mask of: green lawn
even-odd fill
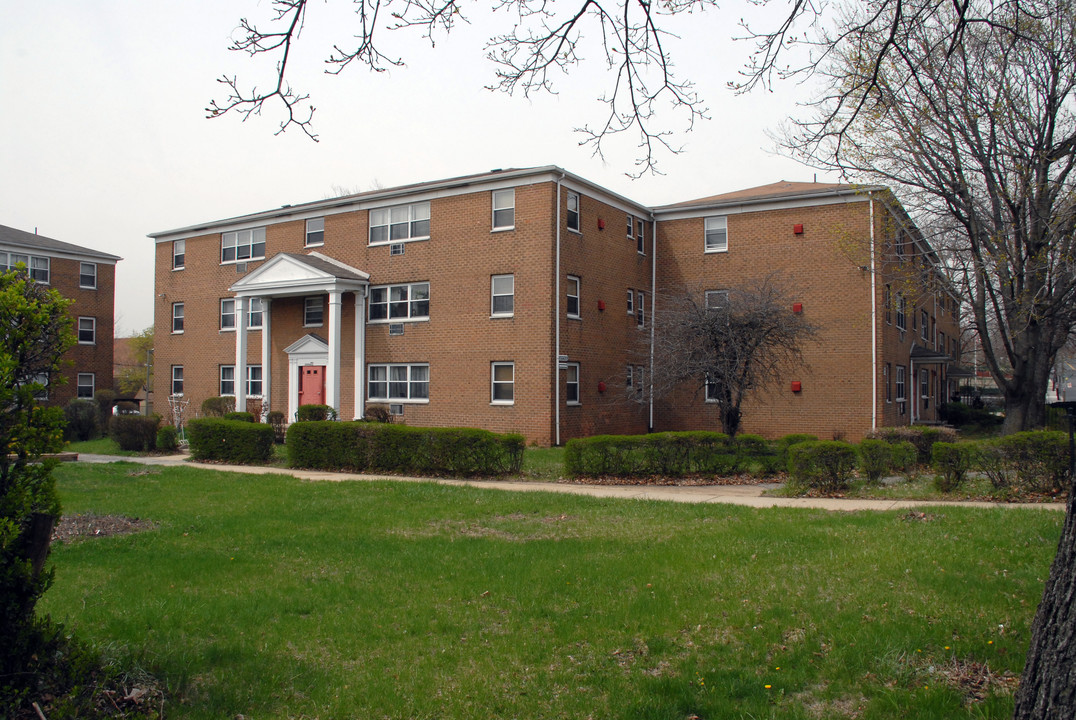
[[[190,469],[66,464],[56,470],[65,511],[121,514],[153,520],[156,529],[138,534],[76,541],[55,547],[56,581],[39,607],[124,663],[150,670],[170,688],[168,718],[668,718],[1002,718],[1011,715],[1012,697],[1003,683],[979,699],[959,679],[1021,672],[1030,625],[1060,532],[1062,513],[1033,510],[929,509],[926,515],[698,506],[385,482],[310,483],[279,476],[252,476]]]

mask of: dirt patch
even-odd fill
[[[92,513],[64,515],[58,525],[54,528],[52,538],[53,542],[67,542],[87,538],[120,535],[148,530],[154,527],[153,523],[147,520],[116,515],[100,515]]]
[[[1019,685],[1019,678],[1007,670],[999,673],[992,670],[988,664],[954,658],[944,665],[933,669],[936,677],[946,684],[962,693],[967,704],[983,701],[989,694],[1013,694]]]
[[[707,475],[703,476],[669,477],[657,476],[633,477],[609,476],[569,478],[559,478],[558,482],[569,484],[598,485],[671,486],[718,486],[780,484],[787,478],[781,474],[765,477],[760,477],[745,473],[740,475],[722,476]]]

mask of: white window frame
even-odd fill
[[[303,298],[303,327],[320,327],[324,325],[325,304],[323,295],[309,296]],[[313,305],[316,301],[319,319],[315,321],[312,320]]]
[[[898,293],[896,307],[896,325],[899,330],[903,331],[907,331],[907,301],[902,293]]]
[[[707,290],[704,295],[705,308],[708,310],[719,310],[728,311],[729,307],[729,291],[725,290]]]
[[[493,231],[511,230],[515,228],[515,188],[507,188],[509,189],[493,190],[491,196],[491,226]]]
[[[630,213],[627,217],[627,239],[634,239],[634,228],[635,218]]]
[[[573,319],[581,319],[581,314],[580,296],[581,290],[581,281],[578,276],[570,275],[566,275],[566,313],[568,318]],[[574,298],[575,312],[572,311],[572,302]],[[574,287],[574,295],[573,292],[573,285]]]
[[[904,402],[907,400],[906,393],[906,367],[903,365],[896,365],[895,384],[895,402]]]
[[[262,368],[261,364],[246,364],[246,393],[247,397],[258,398],[262,397],[263,391],[263,381]]]
[[[97,264],[92,262],[80,262],[79,283],[79,287],[83,289],[97,289]],[[84,282],[84,277],[92,277],[89,283]],[[86,271],[88,267],[89,272]]]
[[[931,396],[931,379],[930,370],[926,367],[922,367],[919,372],[920,397],[923,399],[929,399]]]
[[[645,222],[641,219],[636,219],[637,227],[636,237],[637,249],[637,253],[641,255],[646,255],[645,244]]]
[[[324,217],[306,219],[305,227],[304,247],[318,247],[324,245]]]
[[[386,402],[416,404],[429,404],[430,367],[428,363],[375,363],[367,366],[367,390],[368,400],[372,402]],[[401,384],[406,388],[406,394],[393,394],[394,386],[399,387]],[[399,377],[402,371],[403,378]],[[383,386],[383,394],[380,390]]]
[[[96,317],[80,316],[77,322],[77,336],[78,344],[83,345],[96,345]],[[83,339],[84,324],[88,326],[87,331],[90,339]]]
[[[171,365],[171,382],[170,386],[172,395],[184,396],[184,365]],[[176,390],[178,382],[179,391]]]
[[[232,332],[236,330],[237,326],[237,322],[236,303],[235,298],[220,298],[220,305],[219,328],[220,332]]]
[[[719,253],[728,251],[728,241],[727,216],[713,216],[705,218],[704,239],[704,253]]]
[[[183,302],[176,302],[172,304],[172,334],[183,334],[184,330],[185,316],[185,308]]]
[[[704,403],[716,403],[720,402],[720,398],[718,397],[717,390],[718,385],[708,376],[707,376],[704,383]]]
[[[249,298],[247,304],[247,330],[253,330],[262,329],[264,320],[263,321],[264,308],[262,298]]]
[[[50,284],[50,258],[46,257],[30,256],[28,265],[29,275],[32,279],[41,284]]]
[[[633,316],[634,316],[635,312],[634,307],[634,303],[635,291],[630,288],[627,291],[627,314]]]
[[[629,363],[626,367],[626,391],[630,392],[634,390],[634,378],[633,374],[634,366]]]
[[[95,373],[78,373],[76,381],[76,398],[81,399],[94,399],[95,393]],[[88,385],[84,380],[88,379]],[[88,387],[88,394],[85,389]]]
[[[424,282],[376,286],[370,288],[367,317],[370,324],[413,322],[429,320],[430,289],[430,282]],[[406,309],[407,315],[393,315],[394,309],[402,304]],[[379,314],[383,308],[385,316],[374,318],[375,308]],[[415,298],[416,292],[424,291],[425,297]],[[425,305],[425,314],[421,314],[421,305]],[[399,297],[399,293],[403,293],[403,298]],[[377,298],[384,296],[382,300]]]
[[[576,362],[569,362],[567,366],[565,374],[565,398],[567,406],[577,406],[581,405],[580,363]],[[575,399],[572,399],[572,389],[574,385]]]
[[[185,268],[185,239],[181,239],[173,241],[172,256],[172,270],[181,270]]]
[[[891,285],[887,284],[884,286],[883,297],[883,302],[885,321],[887,325],[892,325],[892,321],[893,301]]]
[[[926,310],[922,310],[920,315],[921,323],[921,330],[920,334],[923,341],[929,343],[930,339],[929,337],[930,333],[929,328],[929,315]]]
[[[637,293],[635,308],[636,320],[637,327],[641,329],[645,327],[645,291],[639,290]]]
[[[492,405],[514,405],[515,400],[514,389],[515,378],[514,367],[515,363],[508,361],[496,361],[491,362],[490,385],[491,394],[490,396]],[[512,377],[508,380],[503,379],[497,380],[497,370],[500,368],[509,368]],[[510,398],[498,398],[497,393],[498,387],[509,387]]]
[[[234,365],[219,365],[219,380],[218,385],[219,395],[223,397],[231,396],[235,396],[235,370]],[[224,385],[228,384],[228,388]]]
[[[491,317],[497,317],[501,318],[514,316],[514,274],[491,275]],[[497,298],[509,298],[508,303],[510,307],[506,310],[497,310]],[[510,284],[509,292],[504,292],[504,281],[507,280]],[[502,281],[500,291],[498,293],[498,280]]]
[[[430,239],[430,230],[431,210],[429,201],[378,208],[369,211],[369,226],[368,245],[375,246],[426,240]],[[383,237],[380,229],[384,228]],[[400,229],[407,233],[402,235]],[[398,234],[394,235],[394,228]],[[406,212],[406,218],[402,217]]]
[[[581,216],[580,209],[581,199],[580,194],[572,191],[567,191],[566,214],[566,228],[571,231],[576,232],[581,232]]]
[[[244,262],[261,260],[265,259],[266,228],[262,226],[229,232],[221,233],[221,264],[234,264]]]
[[[887,362],[883,364],[883,381],[885,388],[885,401],[887,404],[891,404],[893,400],[893,390],[891,382],[891,363]]]

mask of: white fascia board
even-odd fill
[[[6,243],[0,243],[0,252],[6,252],[22,254],[38,257],[56,258],[73,260],[81,262],[90,262],[105,265],[115,265],[124,258],[107,254],[98,255],[84,254],[67,251],[49,249],[45,248],[21,246],[16,244]]]
[[[655,209],[655,216],[659,222],[664,221],[716,216],[742,214],[767,211],[869,202],[871,198],[870,192],[863,191],[854,193],[828,194],[811,196],[804,196],[786,199],[776,199],[752,201],[738,201],[694,206],[686,208]]]

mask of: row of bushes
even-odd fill
[[[517,473],[521,470],[525,439],[521,434],[497,434],[484,430],[465,428],[420,428],[366,421],[345,422],[305,421],[292,424],[287,431],[286,444],[290,466],[328,470],[373,471],[462,475],[497,475]]]
[[[272,458],[275,435],[273,426],[253,422],[253,418],[219,418],[211,417],[192,420],[186,424],[188,442],[192,459],[204,461],[213,461],[244,464],[265,464]]]
[[[880,433],[888,439],[866,438],[858,446],[839,441],[810,441],[791,445],[788,454],[788,470],[792,484],[825,492],[835,492],[846,488],[857,468],[867,481],[873,483],[891,472],[906,473],[920,464],[929,464],[936,474],[935,484],[943,492],[952,492],[961,486],[970,472],[980,472],[988,478],[996,491],[1036,494],[1055,494],[1064,490],[1068,474],[1067,436],[1062,432],[1036,431],[1019,433],[983,441],[959,443],[941,440],[915,443],[901,438],[906,433]],[[929,463],[919,463],[924,454],[928,454]]]

